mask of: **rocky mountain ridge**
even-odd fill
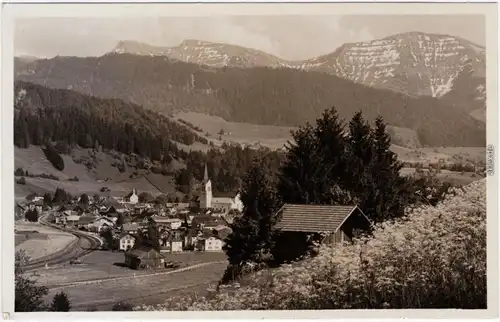
[[[125,53],[138,55],[165,56],[172,59],[215,67],[233,67],[248,68],[260,66],[273,68],[284,67],[329,73],[367,86],[400,92],[410,96],[429,96],[440,98],[451,92],[459,79],[463,91],[464,83],[468,83],[467,103],[457,99],[457,104],[463,104],[467,110],[467,105],[475,105],[468,112],[475,110],[478,104],[485,106],[485,48],[462,38],[452,36],[417,32],[408,32],[370,41],[344,44],[331,53],[302,61],[288,61],[261,51],[240,46],[196,40],[185,40],[177,47],[158,47],[132,41],[122,41],[113,49],[111,53]],[[464,93],[459,93],[462,98]]]
[[[138,55],[153,56],[165,56],[172,59],[214,67],[237,67],[248,68],[260,66],[265,66],[276,67],[287,66],[286,61],[262,51],[229,44],[217,43],[191,39],[187,39],[177,46],[171,47],[154,46],[134,41],[120,41],[117,45],[111,52],[121,54],[125,53]]]

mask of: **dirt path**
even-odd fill
[[[50,287],[51,290],[56,290],[83,285],[100,284],[108,282],[118,281],[123,280],[129,280],[132,278],[136,280],[151,277],[165,275],[169,275],[192,270],[202,267],[217,264],[227,263],[227,261],[219,261],[215,262],[209,262],[197,264],[182,268],[170,271],[146,274],[139,274],[131,276],[130,275],[126,276],[114,277],[98,279],[93,279],[93,280],[73,282],[59,285],[54,287]]]

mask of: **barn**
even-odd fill
[[[164,267],[165,259],[160,253],[151,247],[146,247],[142,246],[131,250],[125,253],[125,265],[133,269],[138,269],[157,268]]]
[[[281,254],[277,255],[283,260],[292,260],[297,258],[298,254],[302,254],[310,239],[313,238],[324,244],[332,245],[339,244],[346,242],[351,242],[353,237],[359,232],[366,231],[372,224],[365,214],[355,205],[342,206],[334,205],[319,205],[285,204],[277,213],[279,220],[276,227],[280,232],[278,240],[279,244],[286,245],[286,247],[278,247],[278,249],[283,249]]]

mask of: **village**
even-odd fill
[[[206,166],[202,187],[202,192],[197,200],[189,202],[168,202],[162,203],[140,202],[138,192],[134,189],[124,197],[101,197],[97,200],[79,197],[75,198],[69,203],[48,208],[44,204],[43,197],[39,196],[33,198],[25,210],[35,210],[43,221],[65,230],[84,232],[97,237],[101,240],[100,251],[123,252],[124,256],[123,262],[126,267],[134,269],[173,267],[174,264],[165,260],[164,253],[203,252],[223,252],[224,239],[231,233],[230,225],[244,208],[238,192],[232,197],[218,197],[213,195],[211,181],[208,177]],[[155,248],[155,242],[144,243],[144,239],[148,234],[149,227],[155,227],[157,243]]]

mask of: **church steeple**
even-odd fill
[[[212,195],[211,182],[208,176],[208,168],[206,163],[205,165],[203,183],[202,185],[203,187],[200,205],[200,207],[204,209],[211,208],[212,199]]]
[[[203,182],[205,183],[208,182],[209,178],[208,177],[208,172],[207,163],[205,163],[204,174]]]

